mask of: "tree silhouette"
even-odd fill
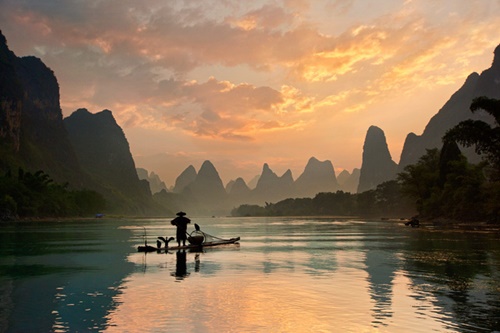
[[[494,117],[496,124],[495,128],[483,121],[477,120],[469,120],[463,121],[451,129],[447,131],[443,139],[445,142],[454,141],[464,146],[468,147],[475,146],[476,153],[483,155],[493,168],[492,180],[500,180],[500,100],[483,97],[476,97],[472,102],[470,109],[473,112],[483,110]]]

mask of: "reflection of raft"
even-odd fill
[[[183,246],[168,246],[168,242],[165,243],[166,247],[161,247],[161,242],[157,241],[157,247],[148,245],[146,241],[144,246],[139,246],[138,249],[139,252],[152,252],[156,251],[190,249],[199,249],[205,247],[211,247],[221,245],[229,244],[233,244],[237,243],[240,239],[240,237],[225,239],[213,236],[206,233],[202,231],[198,228],[189,235],[187,239],[190,244]],[[158,237],[159,239],[166,240],[162,237]]]

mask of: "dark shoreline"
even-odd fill
[[[427,229],[436,230],[445,230],[461,232],[495,232],[500,233],[500,224],[496,223],[489,223],[485,221],[473,222],[468,222],[436,218],[437,219],[421,220],[420,222],[421,226]]]

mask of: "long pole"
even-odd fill
[[[143,235],[144,239],[144,243],[146,247],[147,245],[147,234],[145,226],[143,226],[144,230],[144,237]]]

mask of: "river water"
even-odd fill
[[[154,245],[157,236],[172,236],[176,232],[167,219],[106,219],[7,224],[0,226],[0,332],[489,332],[500,331],[500,245],[498,233],[466,233],[407,227],[396,221],[359,221],[329,218],[191,218],[207,233],[224,238],[241,237],[240,244],[208,248],[201,252],[137,253],[137,247],[146,239]]]

